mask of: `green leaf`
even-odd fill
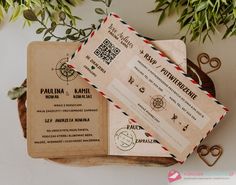
[[[203,10],[207,8],[208,7],[208,3],[206,2],[201,2],[197,7],[195,11],[196,12],[202,11]]]
[[[0,7],[0,24],[2,20],[3,20],[4,16],[3,10],[1,4]]]
[[[30,9],[23,11],[23,14],[24,18],[30,21],[37,21],[38,19],[34,12]]]
[[[10,21],[15,21],[18,17],[20,14],[21,10],[21,6],[19,5],[17,5],[14,9],[12,14],[10,18]]]
[[[76,37],[72,35],[68,35],[67,38],[73,41],[77,40],[77,37]]]
[[[13,0],[6,0],[7,3],[12,7],[14,4]]]
[[[77,16],[73,16],[74,18],[78,20],[82,20],[82,18]]]
[[[41,11],[41,15],[40,13],[41,17],[41,21],[44,21],[45,19],[45,11]]]
[[[98,2],[105,2],[102,0],[93,0],[91,1]]]
[[[46,29],[44,28],[39,28],[36,30],[36,34],[40,34]]]
[[[51,24],[51,28],[53,28],[53,29],[57,26],[56,22],[53,21]]]
[[[65,12],[67,15],[71,15],[72,14],[71,10],[68,6],[64,5],[63,8]]]
[[[164,1],[166,0],[162,1],[164,0],[160,0],[155,8],[156,9],[154,9],[151,11],[147,13],[154,13],[159,12],[165,10],[163,7],[164,6],[169,3],[167,2],[169,1]]]
[[[210,1],[212,0],[209,0],[207,1],[210,6],[213,7],[214,7],[214,4]]]
[[[181,40],[185,42],[186,42],[186,38],[187,40],[186,36],[183,36],[179,39]]]
[[[228,27],[223,37],[223,39],[225,39],[229,37],[231,33],[234,26],[235,25],[230,25],[232,26]]]
[[[220,0],[225,4],[227,4],[227,0]]]
[[[152,10],[146,13],[157,13],[163,11],[163,9],[155,9],[153,10]]]
[[[27,88],[25,87],[15,87],[8,91],[8,94],[7,94],[10,99],[13,100],[20,98],[26,91]]]
[[[106,1],[106,6],[109,7],[110,7],[110,6],[112,2],[112,0],[106,0],[105,3]]]
[[[70,22],[70,26],[73,26],[73,21],[71,20]]]
[[[60,12],[59,15],[59,17],[60,21],[64,21],[66,18],[66,14],[64,12]]]
[[[165,11],[163,10],[159,18],[158,25],[160,25],[163,21],[165,17]]]
[[[51,38],[51,36],[48,36],[44,38],[44,41],[49,41]]]
[[[66,30],[66,34],[70,34],[72,30],[70,28]]]
[[[234,18],[236,18],[236,8],[234,8],[233,11]]]
[[[101,23],[103,22],[103,19],[100,19],[98,20],[100,24]]]
[[[207,36],[207,34],[205,34],[203,38],[203,43],[205,43]]]
[[[81,2],[81,0],[66,0],[67,3],[72,6],[76,6],[77,4]]]
[[[80,34],[83,36],[87,35],[86,34],[84,30],[82,29],[80,29]]]
[[[106,14],[104,10],[100,8],[96,8],[95,11],[97,14],[104,15]]]
[[[207,13],[205,13],[205,20],[207,28],[208,30],[209,28],[209,24],[208,20]]]
[[[190,41],[194,41],[199,37],[199,33],[198,32],[194,32],[194,34],[192,36]]]

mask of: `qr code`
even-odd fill
[[[96,56],[98,56],[100,58],[109,65],[120,52],[120,49],[118,48],[107,39],[105,39],[94,52]]]

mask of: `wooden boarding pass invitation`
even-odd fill
[[[57,158],[60,157],[70,157],[80,155],[107,155],[108,151],[108,144],[107,137],[108,131],[107,116],[107,101],[85,82],[80,78],[76,72],[67,67],[66,63],[73,50],[80,45],[77,43],[57,43],[33,42],[28,47],[27,91],[27,132],[28,152],[33,157]]]
[[[194,149],[207,135],[219,121],[223,118],[226,113],[227,109],[216,100],[208,92],[204,92],[198,84],[186,75],[180,67],[176,65],[167,57],[150,43],[150,41],[142,37],[131,27],[124,22],[118,15],[112,13],[104,19],[102,24],[97,31],[93,32],[88,40],[81,46],[75,52],[68,63],[69,67],[75,70],[89,83],[95,88],[119,109],[134,123],[138,123],[154,137],[177,161],[182,162],[192,153]]]
[[[27,130],[28,152],[33,157],[55,158],[81,156],[102,156],[111,155],[142,156],[171,157],[161,146],[143,129],[138,129],[129,124],[129,120],[110,104],[107,107],[107,101],[92,87],[88,84],[73,71],[65,65],[69,56],[75,49],[79,47],[80,43],[39,42],[32,42],[28,48],[28,72],[27,115]],[[154,41],[158,48],[165,50],[169,57],[173,57],[178,64],[182,65],[186,65],[186,47],[180,40],[172,40],[170,41]],[[129,137],[130,132],[134,134],[135,143],[122,143],[122,136]],[[170,43],[169,47],[170,49],[166,48],[166,43]],[[123,129],[128,127],[129,130]]]

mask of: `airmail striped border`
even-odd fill
[[[188,153],[187,159],[190,155],[207,136],[225,115],[228,111],[228,109],[224,106],[217,100],[208,92],[204,90],[203,89],[198,83],[187,74],[186,74],[182,68],[170,60],[167,56],[152,45],[151,40],[139,34],[135,29],[130,26],[124,21],[118,15],[114,13],[110,13],[107,17],[105,17],[101,24],[97,27],[96,31],[94,31],[90,34],[89,38],[86,39],[72,55],[69,61],[73,59],[74,57],[88,41],[88,40],[94,36],[95,32],[99,30],[100,29],[102,24],[106,23],[109,17],[113,16],[114,17],[118,19],[122,24],[126,25],[127,29],[132,32],[136,34],[135,35],[141,39],[154,50],[169,63],[174,66],[174,68],[180,72],[194,84],[201,90],[213,101],[221,107],[225,112],[220,118],[217,123],[215,123],[211,129],[207,132],[206,136],[201,139],[199,143],[193,149],[189,154]],[[88,79],[83,76],[79,71],[77,71],[80,76],[84,79],[92,86],[103,96],[118,109],[120,109],[124,115],[128,116],[131,122],[136,123],[138,123],[132,118],[130,118],[128,114],[126,112],[122,111],[122,108],[118,105],[94,84]],[[163,149],[169,152],[170,155],[178,162],[182,164],[185,161],[179,161],[175,155],[170,153],[168,149],[166,147],[162,146]],[[68,64],[69,67],[74,69],[76,68],[72,65]],[[157,140],[156,139],[157,143],[162,144]],[[150,137],[151,136],[153,134],[149,133]]]

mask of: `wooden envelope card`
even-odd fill
[[[150,132],[177,161],[183,162],[194,149],[223,117],[226,113],[227,109],[222,105],[207,92],[203,91],[199,85],[185,74],[183,70],[152,45],[149,40],[145,39],[117,15],[111,12],[104,20],[97,30],[90,35],[90,38],[81,45],[72,56],[68,63],[69,67],[75,70],[91,85],[119,109],[135,123],[142,125],[144,129]],[[185,125],[183,129],[180,125]]]

